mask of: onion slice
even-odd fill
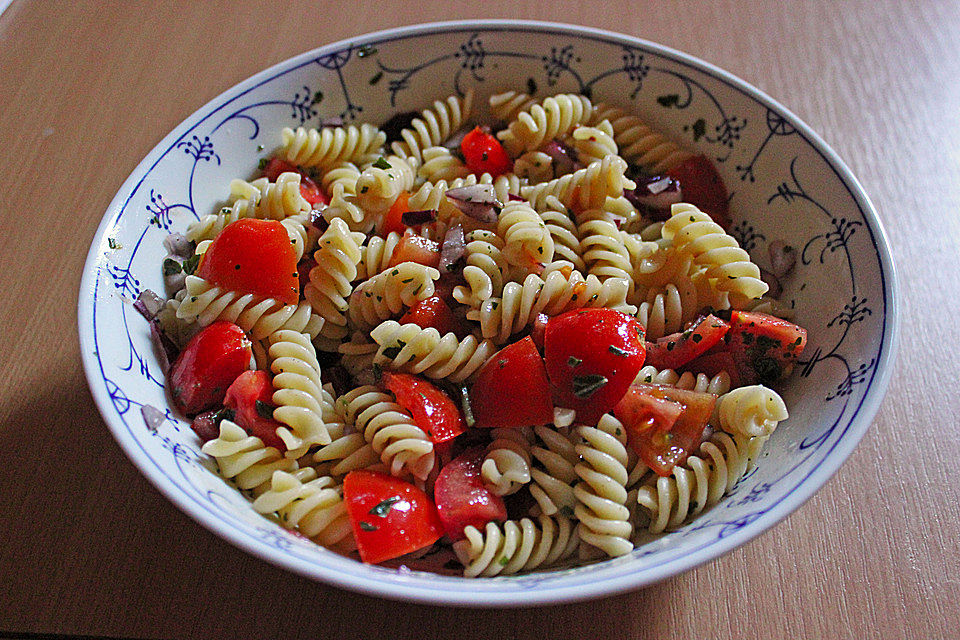
[[[553,162],[554,176],[557,177],[574,172],[577,168],[577,164],[574,152],[555,140],[553,140],[542,147],[541,151],[549,156]]]
[[[499,212],[503,205],[497,198],[493,185],[489,184],[477,184],[446,190],[445,195],[467,216],[484,223],[493,223],[497,221]]]
[[[781,240],[777,240],[770,243],[768,247],[768,251],[771,264],[771,272],[779,278],[784,277],[792,271],[796,262],[796,249]]]
[[[164,306],[164,300],[157,294],[149,289],[144,289],[138,296],[136,300],[133,304],[134,308],[148,321],[152,321]]]
[[[163,240],[163,245],[172,256],[176,256],[185,259],[190,258],[194,253],[194,244],[186,238],[183,234],[177,233],[171,233]]]
[[[669,220],[671,206],[682,201],[682,191],[679,183],[668,176],[655,176],[645,180],[638,180],[638,186],[633,190],[624,192],[625,197],[641,212],[650,216],[657,220]]]
[[[155,407],[149,404],[145,404],[141,406],[141,413],[146,427],[151,431],[156,432],[161,424],[166,420],[166,415],[161,411]]]
[[[173,341],[166,333],[163,329],[158,320],[155,319],[150,321],[150,335],[151,341],[155,348],[161,368],[164,373],[168,372],[172,363],[175,361],[179,354],[179,349]]]
[[[440,250],[441,254],[440,259],[440,267],[441,273],[451,272],[457,270],[457,263],[462,259],[465,254],[466,250],[465,236],[461,225],[458,224],[448,229],[441,244]]]
[[[407,211],[402,213],[401,218],[402,225],[410,226],[415,226],[427,223],[436,220],[437,211],[432,209],[426,209],[428,210]]]

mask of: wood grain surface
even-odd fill
[[[516,1],[463,3],[395,2],[59,2],[15,0],[0,17],[0,450],[0,631],[156,638],[404,638],[409,637],[954,638],[960,636],[960,483],[954,449],[960,435],[960,349],[950,327],[960,312],[960,9],[955,2],[885,0],[856,2],[637,2],[615,9],[613,3]],[[605,28],[657,41],[714,63],[764,90],[812,126],[846,161],[872,198],[889,235],[901,285],[902,340],[896,372],[875,423],[848,461],[817,495],[774,529],[722,558],[652,587],[607,599],[565,606],[493,611],[444,609],[373,599],[314,583],[268,565],[225,543],[176,509],[146,481],[116,445],[93,404],[80,364],[75,311],[81,270],[93,233],[114,193],[146,153],[181,120],[229,86],[292,55],[354,34],[423,21],[482,17],[549,19]]]

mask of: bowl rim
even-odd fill
[[[84,266],[78,298],[78,324],[81,353],[87,383],[99,412],[123,451],[157,490],[193,519],[228,542],[261,559],[308,578],[367,595],[428,604],[477,607],[561,604],[613,595],[662,581],[727,553],[759,535],[797,509],[829,480],[857,446],[875,417],[887,389],[899,344],[901,319],[899,313],[900,288],[886,233],[874,207],[859,181],[832,148],[805,123],[773,98],[736,76],[694,56],[639,37],[578,25],[529,20],[487,19],[423,23],[382,30],[340,40],[285,59],[224,90],[190,114],[158,142],[130,174],[108,206],[91,243]],[[421,35],[465,30],[533,32],[580,37],[639,47],[705,72],[783,116],[825,160],[862,211],[879,262],[885,311],[877,359],[867,391],[829,452],[782,499],[754,521],[727,536],[711,542],[684,555],[630,574],[603,577],[597,581],[565,587],[560,580],[522,592],[472,590],[467,587],[474,582],[463,579],[462,589],[430,590],[411,582],[403,584],[377,580],[377,575],[356,576],[357,561],[337,556],[328,563],[308,565],[240,532],[209,510],[202,508],[169,481],[123,425],[101,380],[102,366],[96,346],[96,295],[107,234],[146,175],[164,155],[167,148],[199,124],[201,117],[228,96],[236,98],[273,77],[280,70],[292,69],[315,57],[347,48],[417,37]]]

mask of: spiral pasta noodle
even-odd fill
[[[515,119],[518,114],[523,111],[527,111],[538,101],[527,94],[511,90],[490,96],[488,101],[490,113],[494,119],[505,123]]]
[[[602,160],[574,172],[549,181],[533,185],[521,186],[520,196],[530,202],[531,206],[539,212],[548,206],[547,201],[548,196],[554,196],[566,207],[579,211],[601,208],[608,197],[616,198],[622,195],[625,189],[634,189],[636,184],[625,176],[628,163],[618,156],[607,156]]]
[[[318,335],[323,325],[323,319],[313,312],[309,303],[303,302],[297,305],[286,305],[276,300],[255,295],[226,291],[196,276],[186,276],[184,295],[176,310],[176,317],[204,327],[218,320],[226,320],[237,324],[255,340],[261,340],[280,329],[286,329],[309,334],[312,338]]]
[[[350,299],[349,318],[356,327],[370,328],[398,313],[404,306],[410,306],[416,302],[432,296],[434,292],[434,282],[440,275],[436,269],[411,262],[404,262],[391,269],[383,272],[355,287]]]
[[[663,173],[690,158],[693,154],[681,148],[663,135],[653,130],[639,118],[618,107],[602,103],[596,105],[590,123],[594,125],[608,119],[613,129],[613,137],[619,148],[620,155],[628,162],[641,165],[644,169],[653,174]]]
[[[409,128],[403,129],[400,134],[400,140],[392,143],[391,148],[394,154],[403,158],[414,157],[418,162],[422,162],[424,149],[441,145],[450,135],[456,131],[469,119],[472,107],[473,93],[471,89],[461,98],[455,95],[449,97],[444,101],[435,101],[432,106],[421,112],[420,117],[413,119]]]
[[[657,370],[654,366],[646,365],[638,372],[634,383],[641,383],[668,386],[680,389],[712,394],[719,396],[730,390],[731,380],[729,373],[722,371],[711,377],[703,373],[694,374],[688,371],[681,374],[671,369]]]
[[[706,276],[715,279],[715,288],[729,293],[731,305],[735,306],[760,297],[767,292],[769,286],[760,279],[760,269],[751,261],[748,253],[740,247],[735,239],[727,233],[706,214],[693,205],[682,203],[672,206],[672,215],[663,226],[663,236],[673,242],[676,247],[692,256],[696,264],[707,267]]]
[[[452,180],[465,177],[471,172],[462,161],[454,155],[448,148],[439,146],[425,148],[422,153],[422,164],[418,170],[418,177],[432,183],[441,180]]]
[[[422,328],[415,324],[401,324],[392,320],[386,320],[371,331],[371,337],[379,346],[373,362],[391,370],[408,372],[436,379],[448,379],[453,382],[461,383],[467,380],[498,350],[490,340],[479,340],[471,334],[460,341],[454,333],[441,334],[436,328]]]
[[[660,533],[669,529],[675,529],[708,507],[715,505],[752,467],[766,439],[762,437],[752,438],[732,436],[722,432],[716,432],[700,446],[699,456],[691,455],[683,465],[676,465],[670,476],[653,478],[638,488],[637,501],[650,520],[648,527],[649,533]]]
[[[391,394],[381,391],[376,387],[365,385],[346,393],[341,399],[345,406],[346,417],[372,446],[392,475],[401,476],[408,473],[419,479],[425,479],[433,468],[435,459],[433,444],[424,430],[415,424],[409,414],[396,404]]]
[[[319,336],[320,347],[328,351],[335,351],[337,345],[348,335],[347,322],[348,299],[353,289],[352,282],[357,278],[357,266],[362,256],[360,246],[365,240],[365,236],[358,232],[351,232],[343,219],[334,219],[319,240],[319,247],[314,255],[316,265],[310,270],[309,281],[304,288],[303,295],[316,311],[325,320]]]
[[[285,426],[278,427],[276,432],[288,449],[286,457],[301,457],[311,446],[328,444],[333,440],[323,419],[324,403],[320,369],[315,350],[308,335],[294,331],[282,330],[268,336],[270,346],[268,352],[273,373],[272,383],[275,390],[271,398],[276,406],[273,412],[273,418]]]
[[[465,530],[466,539],[454,543],[454,551],[465,568],[464,577],[510,575],[523,571],[550,566],[572,556],[576,550],[579,542],[575,529],[568,518],[541,516],[535,521],[525,517],[519,521],[509,520],[501,526],[494,522],[487,523],[482,534],[476,527],[468,526]]]
[[[283,525],[294,529],[325,546],[347,551],[356,547],[349,518],[343,498],[342,487],[332,477],[324,476],[303,482],[292,474],[277,470],[272,476],[270,489],[258,497],[253,504],[254,510],[262,514],[276,513]]]
[[[270,478],[275,471],[293,472],[298,469],[297,461],[285,457],[276,447],[267,447],[260,438],[249,435],[237,424],[229,420],[221,420],[218,437],[207,442],[202,447],[201,451],[215,459],[220,476],[234,481],[239,489],[259,492],[269,486]]]
[[[717,408],[720,428],[729,433],[741,436],[754,437],[771,435],[779,423],[788,418],[786,405],[780,396],[774,390],[762,385],[750,385],[728,391],[719,398]]]
[[[514,171],[519,177],[527,179],[531,185],[551,180],[555,177],[552,157],[543,151],[533,150],[522,154],[514,161]]]
[[[348,161],[338,161],[326,168],[323,172],[320,179],[320,183],[323,190],[326,194],[332,194],[335,188],[340,185],[345,195],[356,195],[356,182],[360,175],[360,169],[355,163]]]
[[[578,126],[571,132],[572,145],[578,159],[582,164],[587,165],[600,160],[609,155],[618,155],[618,147],[613,137],[614,132],[611,123],[607,120],[603,120],[595,126]]]
[[[373,235],[365,239],[365,243],[360,248],[360,259],[356,266],[357,270],[355,280],[367,280],[387,270],[394,256],[394,252],[402,239],[402,235],[392,230],[384,237]]]
[[[531,460],[531,449],[534,437],[531,427],[519,428],[495,428],[490,431],[492,440],[488,447],[481,468],[481,477],[486,488],[495,494],[501,496],[515,493],[531,480],[530,466]]]
[[[629,254],[624,244],[623,235],[607,214],[601,210],[593,209],[583,212],[578,218],[577,232],[580,238],[580,252],[586,267],[586,273],[595,275],[601,281],[614,277],[626,280],[629,284],[629,296],[633,290],[632,267]]]
[[[360,126],[350,125],[338,127],[324,127],[320,129],[299,127],[295,130],[285,127],[281,132],[282,143],[281,154],[286,160],[302,167],[316,167],[327,168],[344,161],[361,164],[374,159],[386,140],[386,135],[375,126],[365,123]]]
[[[522,200],[506,203],[498,216],[497,233],[504,240],[503,257],[511,264],[517,266],[527,266],[533,263],[548,263],[553,260],[554,252],[553,240],[544,222],[531,206]]]
[[[503,254],[504,242],[499,234],[482,228],[465,233],[465,265],[461,273],[466,285],[457,285],[453,291],[454,300],[472,308],[479,307],[482,301],[500,295],[509,273],[510,266]]]
[[[566,134],[577,125],[587,123],[592,113],[592,106],[590,100],[584,96],[575,94],[560,94],[545,98],[542,102],[532,105],[526,110],[519,112],[507,128],[497,134],[507,152],[514,157],[525,151],[536,149],[548,141]]]
[[[356,192],[355,201],[364,211],[367,216],[380,217],[389,209],[401,192],[408,191],[413,188],[417,170],[405,159],[397,156],[391,155],[373,165],[365,168],[357,179],[355,188]]]
[[[539,514],[551,516],[559,513],[567,517],[573,517],[576,500],[573,489],[573,484],[578,477],[574,468],[579,459],[579,454],[567,434],[543,425],[538,425],[533,428],[538,441],[531,449],[531,455],[537,464],[531,467],[530,494],[537,503],[537,510]]]
[[[580,523],[579,535],[582,541],[612,557],[626,554],[633,550],[631,539],[632,529],[626,504],[628,475],[627,467],[626,430],[618,420],[609,414],[604,414],[596,427],[580,426],[575,429],[575,434],[582,442],[575,447],[582,460],[574,469],[581,481],[574,486],[574,494],[577,500],[575,514]]]

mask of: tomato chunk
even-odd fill
[[[422,490],[407,482],[386,474],[362,470],[350,472],[344,479],[343,488],[345,504],[361,559],[365,563],[376,564],[421,549],[434,543],[443,535],[443,527],[434,504]]]
[[[391,232],[403,233],[407,228],[402,221],[403,214],[409,210],[408,204],[410,196],[410,192],[402,191],[389,209],[384,219],[382,231],[384,238]]]
[[[651,469],[661,476],[669,476],[675,465],[682,464],[699,445],[705,428],[712,414],[716,401],[716,395],[683,390],[658,385],[638,384],[630,387],[620,402],[614,409],[614,414],[624,425],[627,431],[628,444]]]
[[[302,197],[309,202],[311,206],[315,208],[321,204],[329,204],[329,200],[314,180],[298,167],[290,162],[277,158],[271,158],[264,167],[263,174],[270,181],[275,182],[282,173],[293,172],[300,174],[301,178],[300,185],[300,192]]]
[[[454,315],[448,304],[440,296],[436,295],[417,302],[400,318],[400,324],[414,323],[423,328],[435,328],[442,335],[452,332],[460,336],[464,331],[462,324]]]
[[[574,310],[550,319],[544,333],[544,351],[547,371],[556,403],[560,406],[574,409],[577,413],[577,421],[585,424],[595,424],[604,413],[612,409],[621,399],[644,363],[645,355],[644,330],[635,318],[614,310],[601,308]]]
[[[662,337],[655,342],[646,344],[646,363],[659,369],[677,369],[706,352],[720,341],[730,328],[730,325],[712,314],[709,314],[696,321],[685,331]]]
[[[736,363],[742,384],[763,384],[769,386],[789,375],[799,356],[805,348],[807,333],[805,329],[788,321],[766,314],[734,310],[730,312],[730,330],[716,351],[730,353]]]
[[[690,158],[667,172],[669,176],[679,182],[683,201],[693,204],[706,213],[718,224],[725,229],[729,229],[731,225],[728,196],[727,190],[713,163],[704,154]]]
[[[404,262],[413,262],[435,268],[439,268],[440,256],[439,242],[416,235],[411,232],[406,232],[394,251],[389,263],[390,268]]]
[[[477,175],[488,172],[493,178],[510,171],[513,165],[512,161],[498,140],[492,135],[483,131],[480,127],[476,127],[464,137],[461,143],[461,148],[468,170]]]
[[[256,370],[248,370],[241,374],[228,388],[223,405],[234,412],[233,421],[248,433],[262,440],[266,446],[273,447],[285,452],[286,446],[276,432],[277,428],[283,426],[273,418],[273,409],[272,396],[274,391],[270,375],[266,371]]]
[[[418,376],[404,373],[383,373],[383,385],[395,395],[397,403],[411,414],[414,421],[434,443],[441,443],[456,437],[465,431],[465,425],[455,402],[442,391],[426,380]]]
[[[682,368],[683,371],[689,371],[695,374],[702,373],[712,378],[722,372],[726,372],[730,376],[731,388],[735,388],[744,385],[740,378],[739,367],[731,353],[727,352],[718,352],[714,351],[703,355],[685,364]]]
[[[473,526],[481,530],[491,521],[504,522],[507,518],[507,510],[503,499],[490,491],[484,486],[481,475],[481,465],[485,455],[485,448],[477,447],[466,451],[442,468],[435,482],[434,495],[438,512],[447,536],[456,541],[465,537],[463,532],[466,526]]]
[[[549,423],[553,420],[553,407],[549,382],[545,365],[531,337],[527,336],[497,352],[486,361],[479,371],[469,394],[476,427],[516,427]]]
[[[171,392],[175,406],[186,415],[193,415],[218,406],[223,402],[227,389],[236,378],[249,368],[252,351],[252,343],[240,327],[230,322],[220,321],[211,324],[192,338],[171,367],[169,377]]]
[[[240,219],[226,226],[210,245],[200,260],[196,273],[200,277],[227,290],[258,295],[279,300],[286,304],[296,304],[299,300],[299,285],[296,253],[286,230],[279,221],[255,219]]]

